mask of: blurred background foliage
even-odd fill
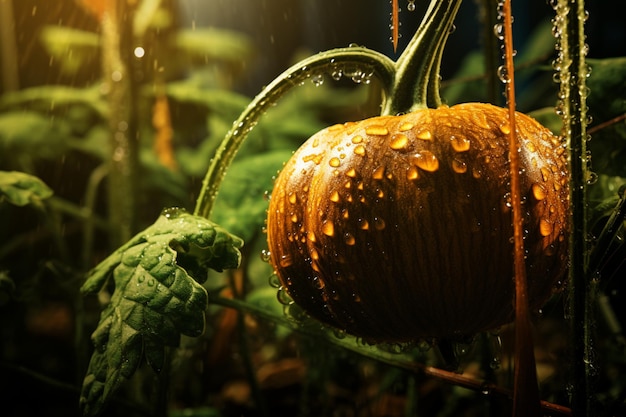
[[[96,323],[103,298],[84,298],[77,293],[86,272],[111,251],[105,188],[109,159],[109,113],[102,81],[101,1],[0,0],[2,32],[0,103],[0,355],[0,415],[77,415],[80,386],[91,347],[88,337]],[[213,273],[205,284],[211,294],[239,301],[287,320],[279,323],[212,304],[204,336],[184,339],[172,365],[166,413],[173,416],[308,415],[341,416],[446,416],[505,415],[507,401],[388,364],[368,346],[327,333],[292,309],[288,313],[278,300],[269,265],[263,260],[265,211],[274,176],[302,141],[329,124],[364,118],[378,113],[376,81],[366,85],[326,77],[295,89],[261,119],[232,165],[220,191],[212,220],[245,240],[243,267],[233,273]],[[192,209],[208,165],[219,143],[254,94],[297,59],[322,50],[357,43],[396,57],[388,39],[390,5],[386,1],[284,0],[258,1],[142,0],[134,23],[139,29],[130,62],[138,88],[140,160],[138,228],[151,224],[165,206]],[[589,188],[592,231],[597,236],[616,204],[626,176],[626,28],[624,18],[613,12],[615,1],[589,1],[587,23],[591,76],[588,81],[593,179]],[[558,133],[561,121],[554,111],[558,88],[553,79],[554,38],[550,21],[553,11],[543,0],[514,3],[518,106]],[[625,416],[626,368],[625,341],[621,330],[626,316],[623,277],[626,268],[623,229],[603,268],[596,343],[598,358],[597,393],[606,410]],[[480,1],[464,2],[444,56],[442,94],[445,102],[484,101],[502,104],[503,96],[489,93],[480,27]],[[545,308],[537,326],[537,350],[542,399],[567,405],[567,338],[562,297],[556,297]],[[506,387],[511,383],[509,328],[496,335],[481,336],[465,348],[459,373]],[[151,415],[152,374],[141,372],[110,406],[107,415]],[[402,11],[400,51],[420,21],[425,2],[417,2],[417,12]],[[426,365],[446,366],[433,351],[422,345],[403,354]],[[16,400],[23,391],[39,400],[26,402]]]

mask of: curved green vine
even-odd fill
[[[345,75],[350,76],[345,69],[352,65],[356,66],[352,75],[365,80],[370,76],[376,77],[381,83],[384,94],[381,114],[398,114],[429,106],[438,107],[441,103],[439,92],[439,68],[444,47],[460,4],[462,0],[432,0],[420,26],[397,62],[378,52],[362,47],[339,48],[323,52],[300,61],[281,74],[258,94],[235,122],[232,128],[223,140],[210,164],[204,179],[201,191],[193,214],[209,218],[224,175],[232,162],[240,146],[263,114],[283,96],[286,92],[315,75],[336,71],[346,71]]]

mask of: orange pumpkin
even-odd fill
[[[403,342],[426,338],[455,338],[499,327],[514,319],[513,232],[509,197],[508,111],[488,104],[470,103],[434,109],[420,109],[401,116],[382,116],[328,127],[308,139],[287,163],[276,179],[268,210],[267,231],[272,264],[285,290],[307,313],[321,321],[372,342]],[[530,117],[517,112],[516,123],[520,147],[521,187],[530,308],[539,309],[550,296],[567,266],[568,179],[565,147],[561,140]]]

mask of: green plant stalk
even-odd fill
[[[574,416],[585,416],[592,415],[592,399],[593,395],[590,382],[592,373],[592,350],[591,341],[593,321],[592,300],[593,294],[588,267],[587,194],[586,196],[588,175],[586,141],[587,136],[586,127],[587,110],[586,105],[586,78],[589,72],[585,59],[584,24],[585,17],[584,0],[559,0],[556,9],[557,27],[560,31],[560,97],[564,123],[564,135],[567,140],[569,150],[570,186],[570,233],[569,310],[572,342],[572,381],[571,404]]]
[[[211,161],[195,206],[194,214],[209,218],[224,175],[232,162],[240,146],[263,114],[283,96],[286,92],[315,75],[341,70],[348,76],[346,68],[352,65],[362,74],[367,71],[380,80],[384,95],[381,114],[398,114],[429,106],[438,107],[441,103],[439,92],[440,75],[439,70],[443,48],[462,0],[432,0],[421,25],[396,63],[381,53],[362,47],[339,48],[323,52],[303,60],[286,70],[256,96],[237,120],[220,145],[215,156]]]
[[[117,247],[131,238],[136,224],[136,205],[138,166],[138,153],[139,149],[137,123],[137,87],[133,79],[133,74],[128,64],[132,55],[132,11],[126,0],[113,0],[107,3],[108,9],[102,20],[102,44],[103,76],[108,95],[109,115],[108,120],[110,135],[110,147],[111,155],[108,182],[108,200],[109,220],[112,226],[111,243],[113,247]]]
[[[484,58],[485,66],[485,75],[488,101],[496,105],[503,105],[502,83],[497,75],[497,69],[502,60],[500,47],[501,43],[494,34],[493,29],[497,22],[497,13],[499,0],[482,0],[479,2],[483,33],[481,39],[483,43]]]

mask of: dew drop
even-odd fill
[[[344,236],[344,240],[347,245],[351,246],[355,245],[356,241],[354,236],[353,235],[349,233],[345,233]]]
[[[385,168],[384,166],[379,166],[381,167],[376,168],[372,174],[372,178],[375,180],[381,180],[384,178]]]
[[[425,140],[432,140],[432,134],[431,132],[427,130],[424,130],[415,134],[418,139]]]
[[[405,132],[411,130],[414,126],[414,124],[409,122],[406,122],[404,123],[397,129],[401,132]]]
[[[469,150],[470,148],[470,140],[464,137],[454,136],[453,136],[449,139],[451,140],[451,144],[453,148],[456,152],[464,152]]]
[[[380,136],[384,136],[389,134],[389,133],[388,129],[384,126],[380,125],[372,125],[367,127],[365,131],[367,135]]]
[[[394,134],[391,138],[389,145],[391,149],[400,151],[401,150],[406,150],[409,140],[407,136],[403,134]]]
[[[290,194],[289,192],[288,199],[289,203],[294,204],[297,202],[297,197],[296,193],[292,192]]]
[[[411,12],[412,12],[416,10],[415,0],[409,0],[409,1],[407,5],[407,10]]]
[[[266,249],[263,249],[260,254],[261,258],[262,261],[267,263],[270,262],[271,256],[270,251]]]
[[[277,295],[277,299],[282,305],[287,306],[293,303],[293,301],[283,286],[278,287]]]
[[[543,181],[548,181],[548,180],[550,176],[550,172],[548,168],[546,167],[541,167],[540,169],[542,176]]]
[[[452,167],[455,173],[463,173],[467,172],[467,165],[465,162],[458,159],[453,159],[452,163]]]
[[[340,197],[338,192],[336,190],[334,191],[333,191],[330,197],[330,199],[331,201],[336,203],[340,201]]]
[[[369,230],[369,223],[367,220],[363,219],[359,219],[358,222],[361,225],[359,226],[361,230]]]
[[[268,281],[269,281],[269,285],[274,288],[279,288],[281,284],[278,275],[274,273],[275,274],[271,274]]]
[[[551,223],[550,223],[545,219],[541,219],[539,224],[540,234],[545,237],[545,236],[549,236],[552,232],[553,231],[553,227]]]
[[[353,149],[355,154],[360,156],[364,156],[366,152],[365,148],[363,145],[359,145]]]
[[[532,185],[532,193],[536,200],[540,201],[545,199],[547,195],[546,193],[546,189],[540,184],[536,183]]]
[[[499,126],[499,130],[504,134],[507,135],[511,132],[509,124],[504,124]]]
[[[320,74],[322,73],[318,74],[317,74],[311,77],[311,80],[316,87],[323,85],[324,81],[324,74]]]
[[[312,242],[316,242],[317,240],[315,233],[313,231],[309,231],[307,234],[307,239]]]
[[[329,165],[332,167],[339,167],[341,164],[340,158],[334,157],[329,160]]]
[[[374,217],[374,226],[376,230],[382,230],[386,227],[386,223],[385,222],[382,218],[378,217]]]
[[[510,82],[510,79],[507,72],[506,66],[502,65],[498,67],[497,71],[497,75],[501,82],[507,84]]]
[[[351,142],[354,144],[358,144],[362,142],[363,141],[363,137],[359,135],[355,135],[357,136],[352,137]]]
[[[335,233],[334,226],[334,224],[330,221],[325,221],[322,226],[322,233],[326,235],[326,236],[333,237]]]
[[[425,150],[417,153],[412,157],[411,162],[419,168],[429,172],[433,172],[438,170],[439,166],[439,162],[436,156],[432,152]]]
[[[407,170],[406,176],[408,180],[415,180],[419,178],[419,176],[418,169],[414,166],[410,166]]]
[[[290,255],[282,255],[279,261],[279,265],[284,268],[286,268],[292,265],[293,263],[293,261]]]

